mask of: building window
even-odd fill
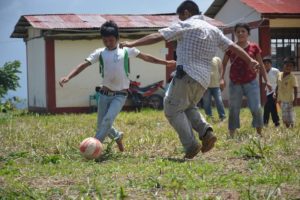
[[[284,58],[289,56],[295,58],[296,64],[295,71],[300,71],[300,65],[299,67],[300,61],[300,29],[275,29],[271,30],[271,50],[272,60],[274,67],[275,67],[282,71],[283,63]]]

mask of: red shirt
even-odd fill
[[[235,84],[243,84],[248,83],[255,79],[257,73],[248,66],[245,61],[236,55],[236,54],[229,50],[229,51],[226,52],[226,54],[230,59],[231,64],[230,75],[230,80]],[[255,59],[257,54],[261,53],[261,49],[260,48],[257,44],[253,43],[249,43],[249,45],[245,48],[244,49],[248,54],[248,55],[254,59]]]

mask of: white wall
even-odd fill
[[[243,3],[239,0],[227,0],[227,1],[220,11],[219,11],[215,17],[215,19],[220,20],[226,24],[227,25],[234,26],[236,23],[241,22],[250,22],[260,20],[261,18],[260,14],[250,7]]]
[[[84,60],[95,49],[103,47],[102,40],[55,40],[55,57],[56,99],[56,107],[84,107],[89,106],[89,95],[94,94],[95,87],[101,84],[101,77],[99,73],[99,64],[97,63],[87,68],[62,88],[59,86],[58,82],[61,77],[68,74],[71,70]],[[165,66],[147,63],[137,58],[131,58],[130,61],[131,73],[129,77],[134,80],[138,73],[143,86],[156,81],[161,80],[165,80]],[[162,50],[165,46],[164,42],[153,45],[138,48],[143,52],[165,59],[165,55]]]
[[[31,107],[36,107],[45,108],[46,106],[46,98],[45,65],[45,40],[42,38],[36,38],[38,39],[34,39],[27,41],[27,61],[28,91],[28,105]]]

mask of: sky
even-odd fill
[[[22,39],[14,38],[10,38],[11,33],[12,33],[17,22],[22,15],[37,14],[62,14],[66,13],[83,14],[149,14],[170,13],[174,13],[179,4],[184,0],[0,0],[0,68],[6,62],[17,60],[21,61],[21,69],[22,73],[19,75],[21,87],[16,90],[18,91],[10,91],[7,97],[17,96],[23,99],[27,99],[27,83],[26,60],[26,46]],[[204,13],[214,0],[194,0],[198,5],[201,11]]]

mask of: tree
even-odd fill
[[[3,67],[0,67],[0,100],[7,94],[9,90],[14,90],[14,91],[19,87],[20,87],[19,83],[19,79],[20,79],[17,74],[22,72],[19,69],[21,64],[20,63],[20,62],[16,60],[12,62],[6,62]],[[1,104],[1,100],[0,102]]]

